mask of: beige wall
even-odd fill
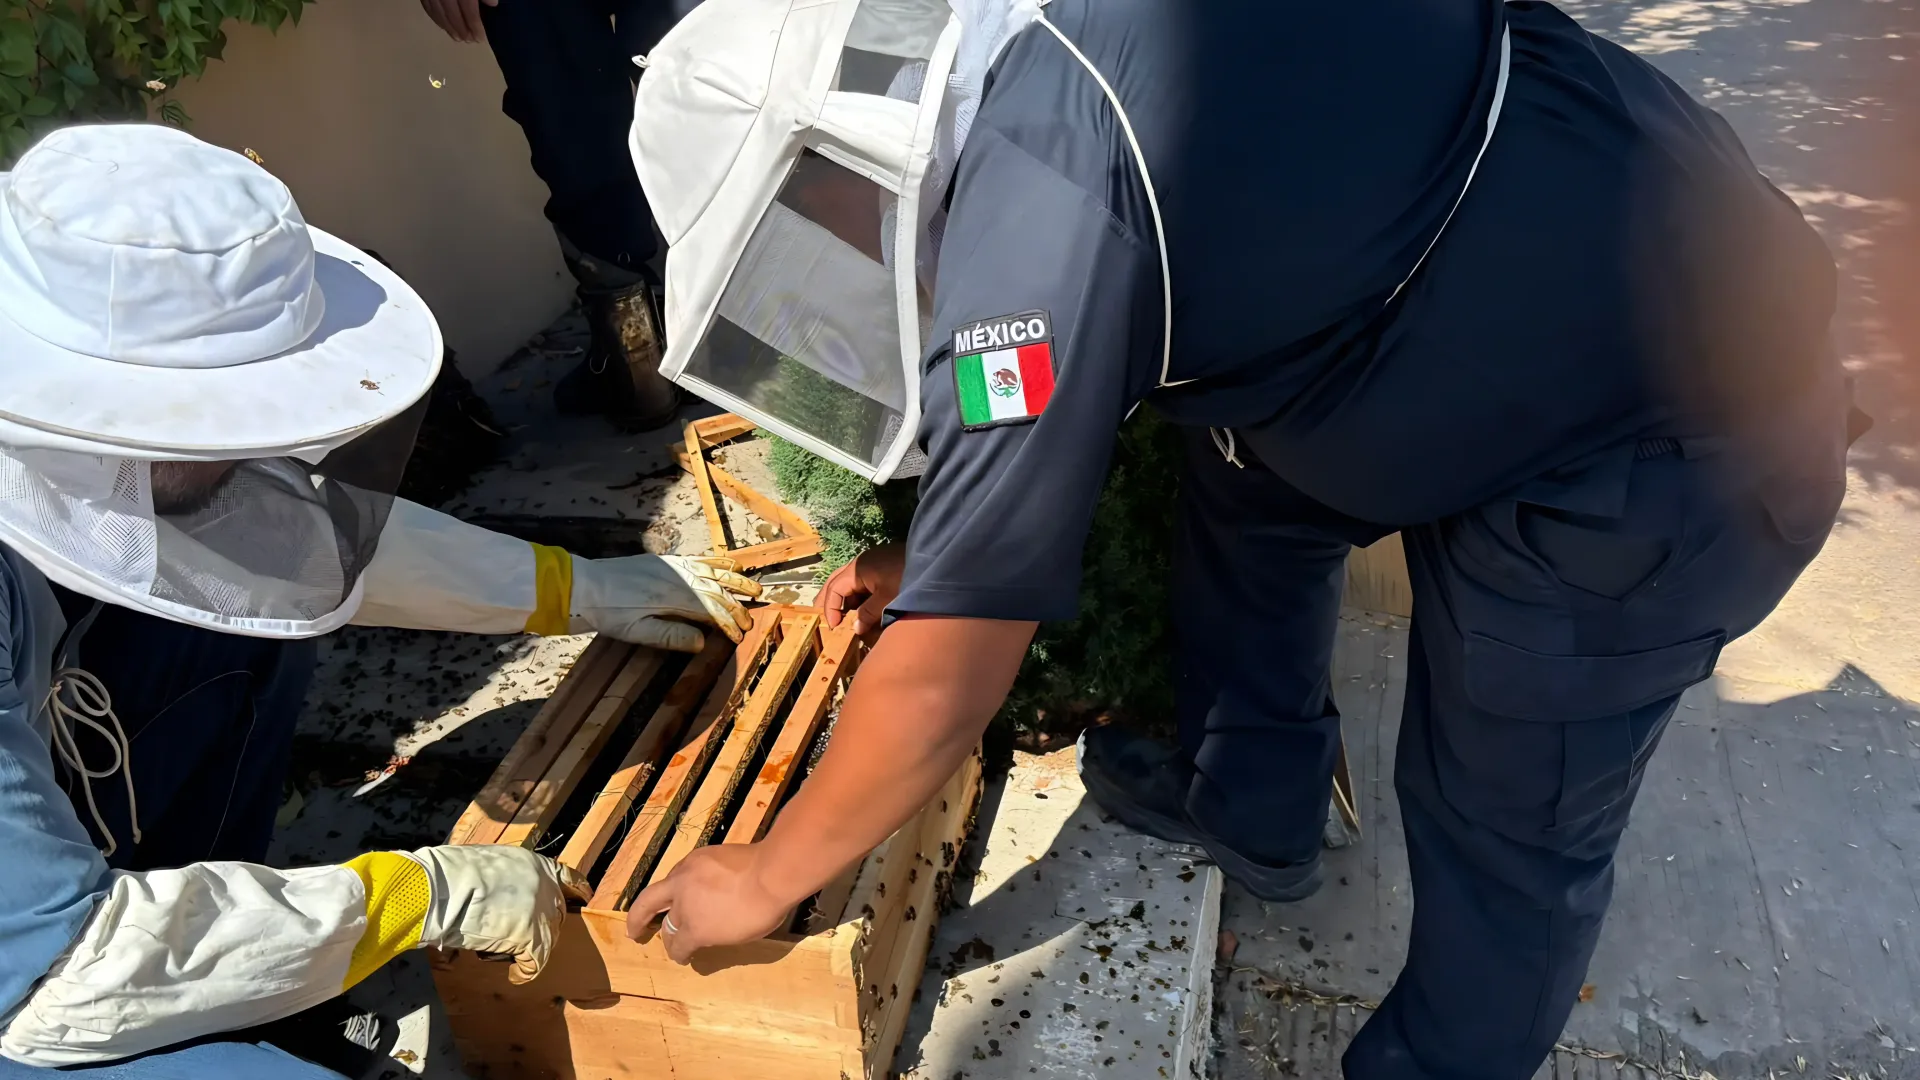
[[[528,167],[526,146],[519,129],[499,112],[502,82],[486,45],[456,45],[436,29],[413,0],[318,0],[306,8],[302,21],[273,35],[257,27],[230,24],[226,60],[211,64],[204,77],[177,89],[197,136],[234,149],[251,148],[291,187],[308,221],[360,246],[375,248],[426,298],[470,377],[489,372],[566,307],[572,290],[541,208],[547,192]]]

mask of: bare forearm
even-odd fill
[[[843,706],[827,753],[766,837],[763,876],[768,890],[795,903],[813,893],[888,837],[931,799],[963,761],[1003,702],[1034,631],[1034,624],[939,618],[902,619],[887,630],[864,663]]]

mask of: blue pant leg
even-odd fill
[[[488,39],[506,83],[503,111],[520,126],[529,144],[533,169],[550,190],[545,213],[556,229],[585,253],[632,271],[653,257],[657,246],[649,207],[635,172],[627,139],[633,110],[634,55],[650,50],[688,0],[502,0],[480,8]]]
[[[1182,749],[1197,768],[1186,805],[1196,824],[1236,852],[1261,862],[1288,863],[1308,859],[1321,843],[1339,740],[1339,714],[1330,692],[1330,665],[1350,540],[1369,541],[1381,531],[1338,516],[1256,463],[1242,468],[1224,460],[1205,430],[1187,429],[1173,573],[1176,696]]]
[[[1396,775],[1409,852],[1415,906],[1407,964],[1381,1008],[1354,1040],[1342,1064],[1352,1080],[1526,1080],[1546,1058],[1575,1005],[1612,894],[1614,856],[1644,771],[1682,691],[1709,676],[1724,642],[1754,627],[1777,602],[1820,547],[1838,500],[1807,500],[1798,485],[1753,484],[1727,463],[1671,453],[1630,464],[1619,512],[1598,515],[1517,500],[1497,503],[1406,533],[1416,610]]]
[[[1513,720],[1438,694],[1427,651],[1433,647],[1416,627],[1395,772],[1415,903],[1407,961],[1386,1001],[1355,1040],[1345,1059],[1345,1075],[1356,1080],[1485,1080],[1530,1078],[1556,1041],[1578,997],[1613,891],[1613,858],[1646,762],[1679,698],[1674,693],[1637,710],[1566,725]],[[1481,801],[1461,796],[1458,789],[1479,780],[1496,789]],[[1583,766],[1576,746],[1606,743],[1609,751]],[[1605,797],[1582,801],[1576,784],[1609,792]]]
[[[141,870],[212,859],[260,862],[265,858],[288,769],[293,735],[317,658],[317,643],[241,637],[172,622],[126,608],[104,607],[79,641],[75,662],[101,680],[131,744],[130,770],[134,783],[143,841],[134,844],[125,784],[118,779],[92,781],[92,795],[120,846],[110,861],[118,869]],[[97,766],[111,760],[111,748],[91,731],[75,732],[87,761]],[[98,834],[76,778],[63,777],[84,824]],[[67,593],[62,606],[84,611]]]
[[[37,1068],[0,1058],[0,1080],[59,1080],[70,1077],[88,1080],[344,1080],[342,1075],[297,1058],[269,1045],[240,1042],[207,1042],[176,1050],[160,1051],[130,1059],[92,1066],[75,1066],[62,1069]]]

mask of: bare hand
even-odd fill
[[[869,550],[834,573],[825,584],[820,594],[819,605],[829,628],[837,627],[852,611],[856,634],[867,635],[879,629],[886,608],[897,598],[902,586],[906,549],[900,544],[887,544]]]
[[[484,40],[485,34],[478,6],[483,2],[490,6],[497,6],[498,0],[421,0],[422,7],[435,24],[457,42],[474,43]]]
[[[689,854],[668,876],[643,890],[629,908],[627,931],[637,941],[658,918],[661,937],[671,960],[685,965],[696,951],[706,947],[737,944],[762,938],[782,925],[798,902],[779,898],[760,879],[761,844],[727,844],[702,847]]]

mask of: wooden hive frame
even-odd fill
[[[757,425],[732,413],[686,423],[682,444],[673,452],[677,463],[693,476],[715,554],[733,559],[742,571],[753,570],[816,556],[825,548],[822,538],[802,516],[744,483],[706,458],[707,450],[756,430]],[[781,531],[781,539],[734,548],[719,502],[722,494]]]
[[[508,984],[505,965],[472,953],[436,953],[433,972],[469,1075],[496,1080],[609,1080],[613,1078],[875,1080],[888,1076],[941,905],[980,793],[981,763],[972,755],[929,805],[865,860],[803,907],[787,930],[755,943],[701,952],[690,968],[671,963],[657,938],[637,943],[625,934],[626,909],[636,893],[705,843],[759,840],[808,767],[808,756],[862,657],[849,623],[830,631],[810,609],[756,607],[754,625],[738,647],[714,634],[704,651],[686,660],[596,637],[455,826],[452,843],[512,843],[544,850],[589,876],[596,889],[591,902],[566,920],[544,975],[523,987]]]

